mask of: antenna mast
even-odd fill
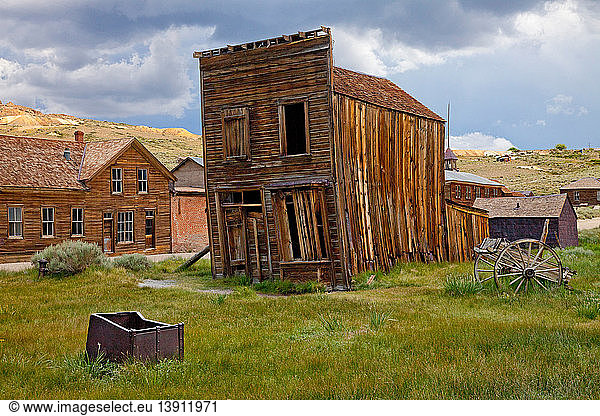
[[[450,99],[447,106],[447,148],[450,148]]]

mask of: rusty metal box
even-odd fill
[[[139,312],[131,311],[132,312],[98,313],[90,315],[86,346],[87,355],[91,358],[95,358],[101,353],[108,359],[114,361],[122,361],[129,357],[140,360],[158,360],[166,358],[174,358],[183,359],[184,347],[184,324],[182,323],[172,325],[144,318]]]

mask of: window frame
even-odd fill
[[[280,150],[280,157],[295,157],[311,155],[310,140],[309,102],[308,97],[293,97],[291,98],[280,99],[277,101],[278,111],[279,134]],[[305,153],[292,154],[288,154],[287,149],[287,143],[285,117],[285,106],[302,103],[304,104],[305,132]]]
[[[246,160],[251,160],[250,147],[250,137],[249,114],[249,108],[246,106],[239,106],[237,107],[226,107],[221,109],[221,120],[223,159],[227,161]],[[240,131],[243,135],[239,144],[240,150],[240,155],[230,155],[227,151],[228,147],[227,122],[237,121],[242,123]]]
[[[137,193],[140,194],[148,194],[149,192],[149,169],[147,168],[137,168],[136,172],[137,188]],[[140,179],[140,172],[145,172],[145,179]],[[145,184],[145,190],[141,190],[140,187],[141,184]]]
[[[461,199],[461,187],[458,183],[456,186],[455,184],[455,199]]]
[[[85,209],[82,207],[71,207],[71,234],[70,232],[71,237],[77,237],[75,238],[84,237],[85,235],[85,227],[84,223],[85,215]],[[73,231],[73,226],[76,222],[81,224],[81,234],[74,234]],[[74,218],[74,211],[76,210],[81,210],[81,220],[75,221]]]
[[[134,224],[135,226],[134,217],[134,210],[129,210],[125,211],[117,211],[117,233],[116,240],[117,244],[131,244],[135,242],[135,231]],[[130,221],[131,225],[131,230],[127,230],[127,225]],[[126,215],[131,214],[131,218],[129,221]],[[131,240],[128,240],[127,237],[131,233]],[[125,216],[124,217],[123,221],[121,221],[121,215]],[[121,229],[121,224],[123,224],[123,229]]]
[[[476,188],[475,186],[475,198],[478,199],[476,198],[481,198],[481,187],[477,186]]]
[[[600,203],[600,190],[597,190],[596,198],[598,202],[599,201]]]
[[[24,207],[22,206],[9,205],[7,208],[7,216],[8,222],[7,233],[9,239],[24,239]],[[10,209],[15,209],[19,210],[20,214],[20,221],[10,220]],[[11,224],[20,224],[20,234],[11,235]]]
[[[580,193],[577,189],[573,194],[574,198],[574,202],[580,202]]]
[[[485,198],[489,198],[490,196],[490,188],[486,186],[484,189],[484,196]]]
[[[122,195],[124,190],[123,172],[123,168],[117,167],[111,167],[111,194],[116,195]],[[115,171],[119,171],[120,173],[120,177],[119,179],[115,179]],[[119,183],[120,185],[120,189],[119,191],[115,191],[115,183]]]
[[[42,206],[40,207],[41,223],[41,227],[40,234],[41,238],[55,238],[55,232],[56,234],[55,225],[55,207]],[[44,214],[45,210],[51,210],[46,212],[52,212],[52,220],[44,220]],[[46,224],[50,224],[52,233],[50,234],[46,234],[44,229]]]
[[[473,189],[469,186],[466,186],[465,189],[465,200],[471,200],[472,190]]]

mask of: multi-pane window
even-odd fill
[[[309,127],[308,114],[308,100],[279,104],[279,119],[280,127],[279,131],[280,139],[280,149],[282,155],[291,155],[306,154],[310,153]]]
[[[484,195],[487,199],[489,196],[489,188],[486,187],[484,191]]]
[[[471,198],[472,190],[471,192],[471,187],[467,186],[465,190],[465,198],[466,200],[470,200]]]
[[[148,170],[144,168],[145,169],[138,169],[137,171],[138,193],[147,193],[148,191]]]
[[[574,201],[579,202],[580,200],[580,195],[579,191],[574,191]]]
[[[222,113],[223,154],[226,159],[248,159],[250,154],[249,143],[249,112],[247,107],[242,108],[224,109]]]
[[[41,207],[42,223],[42,237],[54,237],[54,208],[50,207]]]
[[[9,224],[8,231],[8,236],[15,238],[23,238],[23,226],[22,207],[8,207],[8,220]]]
[[[597,191],[597,201],[600,201],[600,191]]]
[[[476,189],[476,198],[480,198],[481,196],[481,188],[479,187],[474,188]]]
[[[461,199],[461,189],[460,185],[456,185],[455,188],[455,198],[457,199]]]
[[[498,196],[498,190],[499,189],[495,188],[493,190],[493,196],[496,197]]]
[[[122,168],[112,168],[111,171],[111,189],[112,193],[122,193],[123,191],[123,173]]]
[[[83,210],[84,208],[72,208],[71,221],[71,236],[83,236],[84,234]]]
[[[128,211],[124,212],[119,212],[117,220],[117,242],[134,242],[133,219],[134,215],[133,211]]]

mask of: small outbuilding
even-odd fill
[[[206,197],[204,177],[204,165],[203,158],[197,157],[187,157],[180,160],[179,164],[170,171],[176,178],[175,184],[171,191],[172,240],[172,246],[173,252],[191,252],[200,251],[209,244],[206,208]]]
[[[557,195],[522,197],[479,198],[474,202],[473,207],[487,211],[489,218],[489,237],[494,238],[506,238],[510,241],[527,238],[540,239],[546,218],[550,220],[546,243],[553,247],[565,247],[578,245],[577,218],[573,206],[565,194]]]
[[[567,194],[571,202],[575,206],[588,206],[600,205],[600,179],[592,177],[585,177],[560,188],[560,194]]]

